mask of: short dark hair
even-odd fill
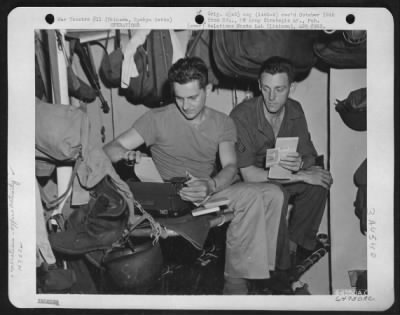
[[[265,73],[273,74],[282,73],[286,73],[291,84],[294,80],[294,68],[292,62],[288,59],[281,57],[277,56],[273,56],[264,61],[259,71],[259,78],[260,80],[262,74]]]
[[[187,58],[182,58],[173,64],[168,73],[168,79],[171,84],[175,83],[184,84],[198,79],[200,88],[205,88],[208,83],[208,69],[206,65],[203,60],[197,57],[185,57]]]

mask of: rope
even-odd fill
[[[154,219],[149,213],[145,211],[139,202],[134,199],[133,202],[135,207],[137,207],[142,214],[138,220],[134,223],[129,226],[123,233],[122,237],[114,243],[111,246],[110,250],[117,247],[123,247],[129,240],[131,234],[133,230],[146,220],[149,222],[152,230],[152,232],[150,235],[151,238],[154,238],[153,245],[157,243],[160,237],[165,236],[167,232],[165,228],[164,228],[157,222]]]
[[[41,197],[45,204],[47,209],[52,209],[59,205],[61,203],[67,198],[69,193],[72,188],[72,186],[75,176],[77,173],[79,166],[82,162],[83,161],[81,155],[77,158],[77,160],[76,161],[66,189],[64,193],[55,199],[54,200],[50,200],[46,195],[43,188],[39,185],[39,188],[41,192]]]
[[[150,223],[153,233],[152,232],[150,236],[155,238],[154,239],[153,244],[157,242],[158,242],[160,236],[164,233],[166,233],[166,229],[163,229],[159,223],[155,221],[155,219],[147,212],[146,212],[138,201],[134,200],[134,206],[136,206],[142,214],[143,222],[146,218],[149,223]],[[136,223],[135,226],[131,229],[129,230],[132,231],[137,225]]]

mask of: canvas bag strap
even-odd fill
[[[80,156],[76,161],[70,178],[66,189],[64,193],[58,197],[53,200],[50,200],[46,195],[43,188],[39,184],[39,188],[41,193],[41,197],[47,208],[48,209],[52,209],[54,208],[61,203],[66,199],[72,187],[73,181],[77,173],[77,171],[79,167],[82,162],[82,158]]]
[[[191,41],[191,45],[187,48],[186,57],[190,57],[193,50],[196,46],[200,39],[202,35],[204,30],[199,30],[192,42]]]
[[[104,47],[105,47],[105,53],[107,53],[107,51],[110,35],[110,30],[108,30],[107,33],[107,35]]]
[[[118,28],[115,32],[115,36],[114,47],[115,50],[119,49],[121,46],[121,34],[119,29]]]
[[[80,134],[81,134],[81,145],[80,152],[78,156],[74,165],[72,173],[65,192],[54,200],[50,200],[46,195],[43,188],[39,184],[39,187],[43,201],[44,201],[47,208],[50,209],[55,207],[61,203],[68,195],[71,189],[76,175],[78,171],[79,167],[82,163],[85,157],[88,146],[89,138],[90,126],[88,114],[84,114],[82,118]]]

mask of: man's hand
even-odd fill
[[[179,192],[180,197],[184,200],[190,201],[196,203],[202,202],[212,192],[212,188],[211,181],[213,181],[208,178],[199,178],[193,177],[185,183],[185,185]]]
[[[281,154],[280,159],[279,165],[286,169],[287,169],[293,172],[296,172],[300,170],[302,162],[302,158],[298,152],[287,152],[289,153],[285,153]]]
[[[325,189],[329,189],[333,182],[333,180],[329,171],[323,169],[323,168],[317,166],[313,166],[305,170],[300,171],[296,175],[304,182],[313,185],[318,185],[324,187]]]
[[[122,158],[124,160],[125,160],[128,165],[132,165],[136,163],[139,163],[142,156],[147,156],[139,151],[135,151],[131,150],[130,151],[126,151]]]

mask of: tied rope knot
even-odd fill
[[[142,215],[133,223],[131,223],[128,227],[123,233],[121,238],[112,245],[112,247],[119,247],[129,241],[129,237],[132,231],[136,228],[143,222],[146,220],[150,223],[151,231],[150,238],[154,238],[153,245],[159,241],[160,236],[166,239],[167,235],[167,230],[160,225],[149,213],[144,210],[142,206],[138,201],[134,199],[133,202],[134,206],[138,208]]]

